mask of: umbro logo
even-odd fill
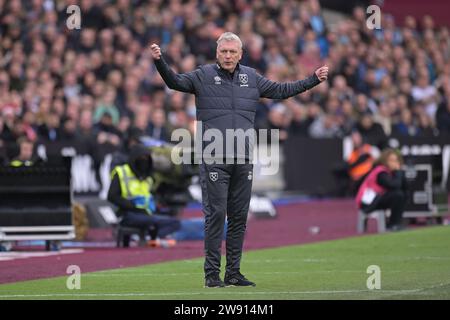
[[[215,84],[221,84],[221,78],[219,76],[215,76],[214,78]]]

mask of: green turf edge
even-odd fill
[[[249,251],[245,252],[242,263],[242,272],[257,283],[257,288],[239,288],[207,289],[203,288],[202,258],[167,262],[127,268],[85,273],[81,274],[81,290],[67,290],[66,285],[67,277],[59,277],[19,282],[0,285],[0,299],[197,299],[378,299],[450,299],[450,228],[444,226],[378,235],[370,235],[315,243]],[[378,265],[381,269],[381,290],[369,290],[366,286],[367,279],[370,275],[366,273],[368,265]]]

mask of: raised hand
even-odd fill
[[[323,66],[319,68],[318,68],[315,72],[316,75],[321,82],[327,80],[328,76],[328,66]]]
[[[157,44],[153,44],[150,46],[152,58],[156,60],[159,60],[161,56],[161,51],[160,47]]]

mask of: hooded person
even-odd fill
[[[139,128],[133,127],[129,129],[129,130],[123,142],[121,149],[113,153],[112,159],[110,167],[112,171],[117,165],[122,165],[128,162],[130,154],[131,149],[135,146],[140,144],[141,142],[140,140],[144,133]]]
[[[136,145],[131,148],[128,162],[122,165],[116,166],[111,173],[111,182],[108,194],[108,200],[118,207],[117,213],[121,218],[121,225],[126,226],[145,229],[148,230],[152,239],[158,238],[166,238],[171,234],[180,228],[180,223],[177,219],[156,214],[156,208],[151,191],[155,182],[152,177],[153,169],[153,163],[150,150],[142,145]]]

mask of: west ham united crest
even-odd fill
[[[210,172],[209,174],[210,180],[214,182],[218,180],[218,172]]]
[[[248,75],[246,74],[239,74],[239,78],[240,86],[248,86]]]

